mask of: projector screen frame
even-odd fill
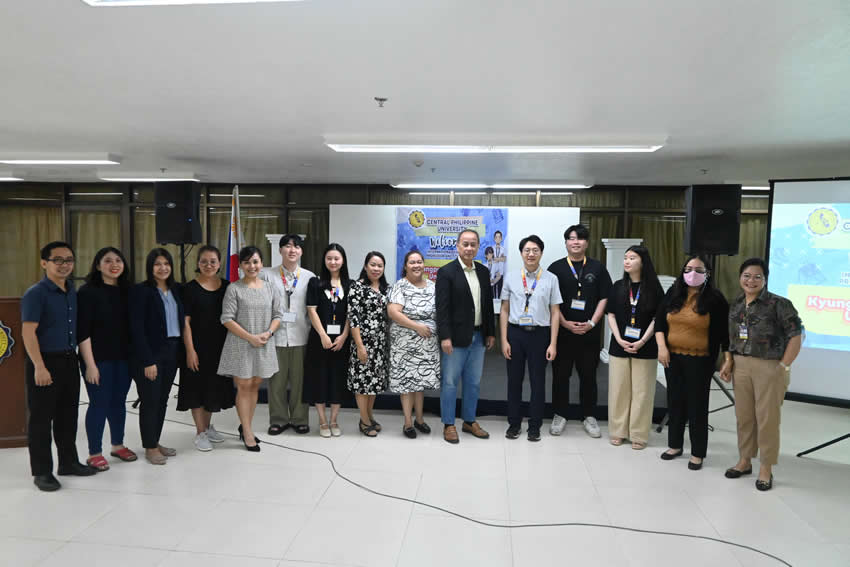
[[[765,257],[765,262],[768,266],[770,262],[771,237],[773,214],[774,190],[776,183],[810,182],[833,181],[850,181],[850,177],[842,176],[837,177],[786,179],[769,179],[770,188],[768,198],[768,216],[766,242]],[[835,398],[794,392],[786,392],[785,399],[792,401],[796,401],[820,405],[850,409],[850,399]]]

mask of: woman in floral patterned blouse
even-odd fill
[[[360,412],[359,430],[366,436],[375,437],[382,427],[374,419],[373,411],[376,395],[386,389],[388,378],[388,324],[387,311],[388,285],[384,276],[385,258],[380,252],[373,251],[368,253],[358,280],[352,283],[349,300],[349,317],[352,339],[348,378],[348,389],[355,394],[356,402]]]

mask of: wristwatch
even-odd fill
[[[780,360],[778,364],[782,367],[785,372],[789,372],[791,370],[791,366],[789,365],[787,365],[781,361]]]

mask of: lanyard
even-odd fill
[[[332,314],[333,319],[332,324],[336,324],[336,312],[337,302],[339,301],[340,293],[340,287],[333,287],[333,292],[331,300]]]
[[[542,274],[542,269],[538,268],[537,275],[533,283],[530,292],[527,285],[526,275],[526,271],[524,269],[521,271],[522,277],[522,281],[526,298],[524,312],[528,313],[529,304],[530,298],[534,292]]]
[[[634,296],[630,285],[629,290],[629,299],[631,307],[631,314],[630,325],[634,326],[636,321],[635,317],[636,313],[636,309],[640,296],[640,285],[638,288],[636,296]]]
[[[288,283],[285,274],[283,266],[281,266],[280,271],[281,279],[286,293],[288,298],[293,294],[297,286],[298,281],[300,276],[300,267],[298,270],[293,280],[291,288],[288,287]]]
[[[581,299],[582,293],[582,286],[581,279],[586,263],[586,255],[584,259],[583,259],[581,271],[577,273],[577,272],[570,258],[567,256],[568,263],[573,275],[576,279],[578,284],[578,290],[577,297]]]

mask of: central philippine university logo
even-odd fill
[[[419,210],[415,210],[410,213],[408,218],[408,222],[411,227],[415,229],[422,227],[425,221],[425,215],[423,211]]]
[[[12,348],[15,343],[11,333],[11,329],[5,325],[0,320],[0,364],[12,355]]]

